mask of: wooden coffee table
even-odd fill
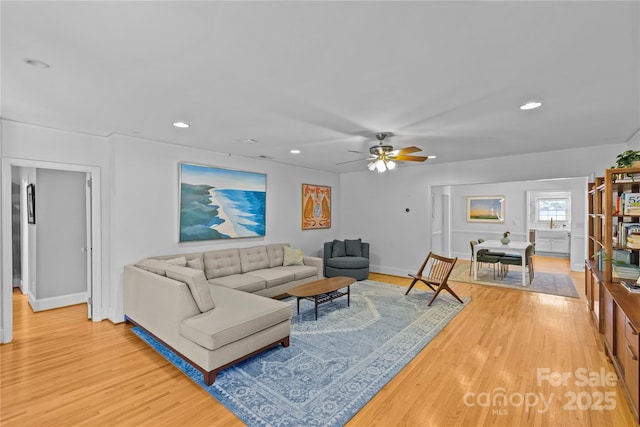
[[[297,314],[299,315],[300,300],[303,299],[314,301],[315,311],[315,318],[317,321],[318,315],[318,305],[328,302],[345,295],[347,296],[347,305],[350,306],[350,285],[357,281],[353,278],[339,276],[320,280],[300,285],[289,290],[287,294],[297,297]],[[338,290],[346,287],[348,292],[342,292]]]

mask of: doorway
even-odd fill
[[[35,245],[28,243],[30,256],[29,268],[35,267],[35,272],[29,285],[29,303],[34,311],[39,311],[90,302],[91,284],[87,259],[90,242],[87,232],[87,224],[90,220],[90,214],[87,210],[87,186],[88,174],[83,172],[37,168],[35,172],[36,180],[28,185],[35,190],[35,214],[28,226],[30,235],[35,233]],[[91,317],[90,309],[87,316]]]
[[[12,243],[13,236],[12,227],[11,193],[10,189],[12,180],[11,176],[13,168],[31,168],[36,171],[45,170],[41,184],[47,181],[56,174],[63,179],[82,177],[82,190],[76,185],[74,192],[82,192],[82,195],[77,195],[76,206],[80,206],[80,201],[84,208],[81,221],[77,216],[71,221],[76,229],[82,228],[86,243],[79,245],[76,237],[75,248],[70,251],[75,252],[85,261],[82,273],[85,277],[83,290],[78,292],[62,289],[63,294],[72,295],[71,299],[64,297],[60,300],[57,295],[48,294],[49,288],[43,295],[41,308],[46,310],[48,304],[62,304],[88,302],[88,317],[95,321],[103,320],[100,308],[101,304],[101,246],[100,221],[101,217],[100,190],[100,167],[66,164],[19,159],[5,158],[2,165],[2,282],[1,289],[2,311],[0,341],[4,343],[10,342],[13,338],[12,279],[13,252]],[[36,252],[35,258],[45,259],[49,264],[44,274],[48,274],[57,269],[64,270],[68,264],[62,260],[56,265],[55,256],[51,257],[44,253],[39,256]],[[43,215],[38,216],[38,205],[35,209],[35,224],[28,224],[37,226]],[[52,213],[49,220],[57,216],[66,216],[64,209],[58,209],[58,213]],[[37,276],[31,278],[32,283],[36,283],[36,297],[38,291],[37,286],[38,280]],[[56,195],[46,203],[56,205]],[[64,233],[54,236],[60,240],[66,239]],[[38,186],[34,186],[37,198]],[[57,208],[64,207],[64,203],[60,203]],[[35,263],[29,262],[30,270]],[[50,221],[54,226],[59,221]]]

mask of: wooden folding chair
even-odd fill
[[[414,279],[405,294],[406,296],[419,280],[435,292],[428,305],[430,306],[435,299],[442,290],[446,290],[461,303],[463,302],[448,285],[447,281],[451,273],[458,258],[446,258],[430,252],[416,275],[410,274],[408,275]]]

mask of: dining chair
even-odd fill
[[[496,266],[499,265],[500,259],[506,253],[496,252],[491,252],[487,249],[481,249],[477,252],[475,261],[479,264],[486,263],[493,265],[493,277],[495,281],[496,275]],[[475,251],[475,246],[479,243],[473,240],[470,241],[472,257],[472,261],[470,267],[469,275],[471,275],[473,264],[473,259]]]
[[[430,251],[427,257],[416,274],[408,274],[414,279],[405,294],[406,296],[418,281],[420,281],[427,285],[434,293],[428,305],[430,306],[442,290],[446,290],[461,303],[463,302],[448,285],[448,279],[453,269],[458,258],[449,258],[438,255]]]
[[[517,255],[504,255],[506,256],[500,257],[500,261],[502,276],[504,278],[508,272],[508,266],[511,265],[522,266],[523,260],[521,256]],[[529,244],[525,250],[525,254],[524,261],[528,271],[529,277],[529,284],[531,284],[534,278],[534,272],[533,257],[535,245]]]

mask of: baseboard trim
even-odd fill
[[[32,294],[29,294],[29,303],[35,312],[58,308],[87,302],[87,292],[79,293],[40,299],[35,299]]]

